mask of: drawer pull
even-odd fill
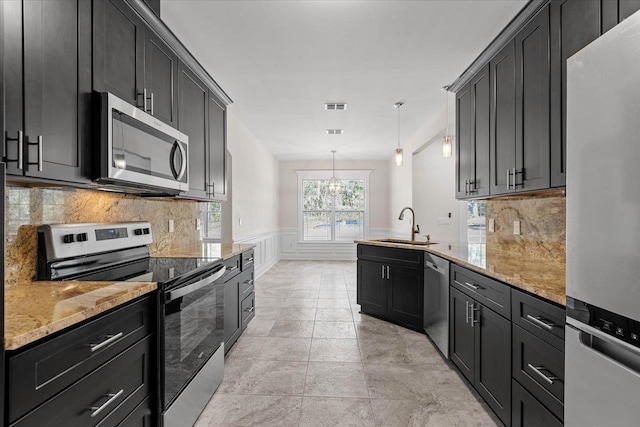
[[[90,347],[90,352],[94,352],[118,340],[123,337],[123,334],[124,333],[120,332],[115,335],[108,335],[106,340],[100,343],[96,344],[91,344]]]
[[[552,328],[557,325],[544,321],[543,318],[539,317],[535,317],[530,315],[526,315],[527,319],[528,319],[537,325],[542,327],[550,331],[554,329]]]
[[[227,272],[230,272],[235,270],[239,267],[236,266],[232,266],[234,267],[229,267],[227,270]]]
[[[251,308],[246,308],[248,309],[244,310],[250,313],[253,312],[255,308],[253,307],[249,307]]]
[[[90,407],[90,410],[92,410],[91,416],[92,418],[98,415],[99,414],[111,404],[119,397],[125,392],[122,388],[121,390],[114,394],[109,394],[105,395],[110,398],[103,404],[98,407]]]
[[[466,282],[464,282],[464,285],[473,290],[478,290],[481,288],[478,286],[476,286],[470,283]]]
[[[254,261],[254,257],[252,257],[245,260],[247,262],[252,262]]]
[[[251,285],[254,284],[254,280],[247,280],[243,283]]]
[[[559,378],[555,376],[548,376],[546,375],[541,371],[546,368],[541,366],[537,367],[535,367],[531,364],[527,364],[528,369],[529,368],[549,384],[552,385],[554,384],[554,380],[558,380]]]

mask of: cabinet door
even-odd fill
[[[627,18],[639,10],[640,10],[640,0],[618,0],[618,22],[620,22]]]
[[[90,158],[84,151],[90,149],[91,85],[91,58],[90,25],[91,9],[87,1],[45,0],[23,2],[24,20],[24,143],[25,175],[58,180],[82,182],[89,180],[88,164],[82,163]]]
[[[174,85],[175,79],[178,74],[178,60],[177,55],[155,34],[150,30],[146,32],[145,47],[144,86],[147,90],[148,100],[147,105],[149,113],[166,123],[174,127],[177,127],[176,100],[174,94],[175,87]]]
[[[386,316],[387,296],[386,290],[387,284],[385,265],[375,262],[370,261],[358,260],[357,289],[357,303],[362,306],[362,311],[369,314]]]
[[[516,71],[516,167],[515,181],[516,190],[525,191],[548,188],[550,183],[550,47],[549,6],[545,6],[515,37]]]
[[[490,163],[489,159],[490,153],[490,68],[488,64],[475,75],[471,82],[471,88],[473,104],[473,124],[472,128],[473,136],[472,140],[473,150],[473,162],[471,166],[471,181],[469,187],[470,194],[475,197],[480,197],[489,195],[489,189]]]
[[[209,123],[208,156],[209,161],[208,170],[209,174],[208,185],[208,189],[209,197],[218,200],[226,201],[226,195],[226,106],[211,93],[209,93]]]
[[[109,92],[141,108],[146,104],[143,95],[144,53],[145,26],[141,17],[122,0],[94,0],[93,5],[94,44],[93,49],[93,89],[99,92]]]
[[[475,377],[474,384],[476,389],[488,404],[505,424],[509,426],[511,410],[511,322],[476,302],[473,311],[473,319],[475,334]]]
[[[6,174],[11,175],[23,175],[23,162],[19,164],[19,153],[24,147],[23,143],[20,147],[19,141],[23,140],[24,131],[23,118],[23,38],[22,1],[4,1],[0,4],[3,14],[3,23],[4,29],[2,42],[4,53],[4,72],[3,87],[4,91],[3,106],[4,121],[3,138],[3,158],[6,164]]]
[[[423,329],[424,293],[424,269],[409,268],[393,265],[389,265],[388,270],[387,303],[387,315],[389,319],[397,323],[405,325],[415,329]]]
[[[238,279],[234,278],[224,284],[224,333],[225,353],[227,353],[241,334],[241,319],[239,295],[239,287],[240,283]]]
[[[490,194],[494,195],[507,193],[513,191],[509,187],[509,182],[513,181],[512,171],[515,166],[515,115],[516,111],[515,82],[515,47],[513,39],[498,53],[490,63],[491,91],[490,152]]]
[[[449,330],[450,334],[450,359],[460,370],[467,379],[473,384],[475,371],[474,365],[475,361],[474,354],[475,348],[474,339],[475,341],[474,327],[470,320],[469,313],[473,300],[455,288],[451,287],[450,292]]]
[[[208,125],[208,89],[200,79],[184,64],[180,62],[178,74],[178,129],[189,137],[189,192],[185,195],[200,198],[207,198],[207,152],[206,148]]]
[[[601,13],[601,0],[559,0],[551,3],[551,83],[552,87],[551,118],[551,187],[566,186],[566,64],[567,59],[597,38],[600,34],[601,18],[603,27],[606,25],[604,16],[605,4],[608,0],[603,0]]]
[[[559,420],[533,396],[529,393],[516,381],[512,380],[513,393],[512,394],[512,427],[560,427],[564,424]]]
[[[456,162],[456,198],[459,199],[469,197],[469,182],[472,178],[471,173],[471,166],[473,162],[472,119],[473,112],[472,103],[472,96],[470,88],[470,84],[466,84],[460,91],[456,93],[456,114],[457,140],[456,149],[457,153]]]

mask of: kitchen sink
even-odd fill
[[[436,244],[436,242],[428,241],[415,241],[403,239],[397,239],[390,238],[386,239],[380,239],[376,241],[387,243],[405,244],[412,245],[417,245],[424,246],[429,245]]]

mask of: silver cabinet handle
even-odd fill
[[[507,172],[507,190],[510,190],[511,176],[511,169],[508,169]]]
[[[118,340],[122,337],[123,337],[123,332],[120,332],[114,335],[108,335],[106,340],[103,341],[97,344],[91,344],[90,347],[90,352],[94,352]]]
[[[470,304],[469,306],[469,301],[465,301],[466,306],[465,313],[465,323],[468,324],[469,322],[469,310]]]
[[[38,135],[37,140],[38,141],[34,143],[32,142],[27,142],[28,147],[29,146],[37,146],[38,152],[38,158],[37,162],[33,162],[27,161],[27,166],[33,165],[37,165],[37,171],[42,172],[43,170],[43,158],[42,154],[43,148],[43,137],[42,135]]]
[[[254,261],[254,257],[246,259],[247,262],[253,262]]]
[[[479,313],[480,311],[480,306],[478,305],[477,309],[474,301],[471,306],[471,322],[472,328],[476,323],[480,323],[480,319],[476,320],[476,316],[475,313]]]
[[[92,410],[91,416],[92,418],[96,416],[100,413],[116,400],[119,397],[123,394],[124,390],[122,388],[121,390],[114,394],[109,394],[105,395],[110,398],[103,404],[97,407],[90,407],[90,410]]]
[[[150,109],[150,114],[153,115],[154,115],[154,94],[155,93],[151,92],[150,103],[151,108]]]
[[[382,270],[382,279],[385,279],[385,266],[383,265],[381,266]]]
[[[215,183],[210,183],[212,184],[206,184],[207,192],[207,197],[211,198],[215,196]],[[209,191],[209,188],[211,188],[211,191]]]
[[[470,283],[466,282],[464,282],[464,284],[467,288],[468,287],[473,290],[478,290],[481,288],[478,286],[476,286]]]
[[[253,284],[254,282],[254,280],[247,280],[243,283],[248,284]]]
[[[251,308],[246,308],[248,309],[244,310],[250,313],[254,311],[256,309],[253,307],[249,307]]]
[[[465,195],[468,195],[469,194],[468,189],[468,180],[465,180]]]
[[[232,266],[234,267],[229,267],[227,270],[227,272],[230,272],[235,270],[239,267],[236,266]]]
[[[388,266],[386,267],[387,271],[387,279],[390,279],[390,266]]]
[[[143,108],[142,108],[144,112],[146,112],[148,111],[147,106],[147,91],[145,87],[143,90]]]
[[[536,317],[529,314],[525,317],[537,325],[551,331],[555,325],[556,324],[546,322],[540,317]]]
[[[4,161],[8,163],[11,162],[16,162],[18,170],[23,170],[23,150],[24,136],[24,132],[18,129],[16,138],[12,138],[7,136],[5,138],[5,152],[8,152],[7,145],[8,141],[13,141],[17,142],[17,147],[18,155],[17,159],[11,159],[5,156]]]
[[[527,364],[527,367],[531,369],[534,372],[546,382],[551,385],[554,384],[554,380],[558,380],[559,378],[553,375],[551,376],[547,376],[540,370],[545,369],[543,366],[534,367],[534,366],[530,364]]]

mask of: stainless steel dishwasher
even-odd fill
[[[425,331],[442,353],[445,358],[448,358],[449,336],[449,274],[450,262],[446,260],[425,252],[425,281],[424,304],[424,327]]]

